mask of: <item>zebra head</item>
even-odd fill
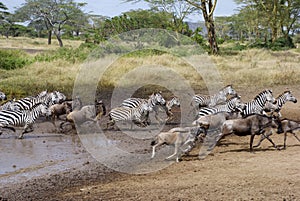
[[[179,107],[180,107],[180,102],[178,97],[174,96],[171,100],[173,103],[173,105],[175,105]]]
[[[49,93],[47,92],[49,91],[45,90],[36,95],[36,98],[40,98],[44,97]]]
[[[241,97],[239,96],[236,96],[232,97],[232,98],[228,100],[227,104],[233,109],[231,110],[239,110],[241,113],[246,106],[246,104],[241,101]]]
[[[293,96],[291,92],[292,91],[285,91],[283,95],[282,96],[284,97],[285,101],[290,101],[294,103],[297,103],[297,101],[296,97]]]
[[[7,98],[5,94],[6,93],[0,92],[0,100],[7,100]]]
[[[52,92],[56,95],[58,103],[60,103],[64,101],[65,99],[66,101],[66,96],[62,93],[58,91],[56,91]]]
[[[236,91],[233,89],[232,85],[228,85],[222,89],[221,92],[225,95],[237,95]]]
[[[161,105],[165,105],[166,103],[165,99],[163,98],[161,94],[157,92],[158,93],[153,93],[150,97],[150,99],[156,103],[160,104]]]
[[[272,103],[274,104],[276,103],[276,99],[273,97],[272,90],[270,90],[268,89],[263,91],[255,97],[256,100],[260,100],[258,101],[261,102],[263,106],[264,106],[267,101]]]
[[[274,104],[268,101],[265,103],[264,110],[267,111],[275,111],[279,110],[279,108],[277,104]]]

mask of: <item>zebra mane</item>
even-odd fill
[[[259,98],[261,96],[266,93],[271,93],[272,95],[272,90],[268,89],[264,90],[257,95],[254,99],[254,100]]]
[[[291,91],[289,90],[287,90],[285,91],[279,95],[278,96],[276,99],[280,98],[282,96],[287,93],[291,93]]]

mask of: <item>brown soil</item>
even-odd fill
[[[49,172],[43,175],[17,181],[0,186],[0,200],[273,200],[300,200],[300,143],[290,134],[287,141],[287,149],[279,151],[274,149],[268,141],[264,141],[260,147],[255,149],[254,153],[249,153],[249,137],[228,136],[203,160],[198,160],[199,146],[193,150],[189,156],[183,156],[181,162],[172,164],[164,169],[146,174],[130,174],[117,172],[110,169],[98,162],[85,151],[83,147],[78,151],[76,160],[60,172]],[[300,103],[295,104],[289,103],[283,108],[283,117],[299,120],[300,118],[298,114]],[[54,130],[50,123],[39,123],[34,133],[27,134],[26,140],[36,140],[33,136],[41,131],[48,132]],[[130,141],[124,139],[129,147],[130,143],[136,146],[149,146],[142,151],[151,153],[150,140],[144,140],[141,145],[136,141]],[[241,95],[245,101],[260,91],[249,89],[249,91],[240,91]],[[283,135],[272,135],[272,140],[279,145],[283,145]],[[110,130],[106,134],[113,139],[121,132]],[[0,175],[0,181],[7,180],[16,173]],[[279,94],[286,88],[282,87],[273,88],[274,94]],[[300,97],[300,92],[296,92],[296,86],[293,93],[296,97]],[[165,130],[178,125],[168,125]],[[131,152],[135,149],[128,147]],[[177,117],[174,122],[179,122]],[[255,143],[259,137],[255,137]],[[66,138],[71,137],[66,134]]]

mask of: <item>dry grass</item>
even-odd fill
[[[246,89],[250,87],[261,88],[272,87],[275,85],[296,85],[300,84],[300,71],[299,67],[300,59],[300,53],[294,50],[288,51],[273,52],[265,50],[254,49],[243,51],[236,55],[224,56],[212,56],[210,57],[206,55],[187,60],[186,59],[166,54],[154,56],[134,57],[122,57],[113,62],[101,77],[98,71],[93,72],[93,68],[83,64],[82,66],[91,72],[86,74],[83,81],[86,86],[92,80],[99,81],[100,85],[105,88],[110,88],[114,86],[129,87],[135,85],[140,85],[141,80],[149,80],[153,84],[165,83],[179,79],[173,87],[179,90],[186,84],[192,87],[197,92],[207,92],[207,83],[220,82],[224,85],[233,84],[235,88],[242,89]],[[0,70],[0,90],[17,97],[27,95],[31,95],[45,89],[52,90],[61,90],[70,96],[72,94],[74,82],[78,74],[80,68],[80,64],[72,64],[61,60],[49,63],[35,63],[22,69],[8,71],[4,70]],[[96,63],[94,69],[105,67],[109,64],[102,61],[102,64]],[[220,80],[214,80],[213,74],[220,74]],[[211,65],[215,65],[217,70],[212,70]],[[198,65],[199,71],[195,70],[195,65]],[[213,62],[208,62],[210,58]],[[175,78],[178,74],[179,78]]]
[[[59,46],[58,42],[54,37],[52,40],[52,44],[50,45],[47,44],[47,39],[43,38],[38,38],[18,37],[13,37],[15,38],[9,37],[11,38],[0,37],[0,47],[4,49],[6,48],[17,49],[23,49],[42,50],[54,50],[58,48],[59,48]],[[67,47],[73,47],[75,48],[79,46],[82,42],[83,41],[73,40],[63,40],[64,46]]]

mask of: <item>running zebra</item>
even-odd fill
[[[0,91],[0,101],[5,100],[7,99],[6,95],[4,95],[6,94]]]
[[[9,126],[14,126],[19,127],[24,126],[22,133],[20,134],[18,138],[22,139],[24,134],[33,131],[33,124],[37,118],[41,115],[49,115],[51,114],[47,106],[41,103],[40,103],[36,105],[30,110],[24,110],[20,111],[18,110],[14,111],[10,110],[4,110],[0,111],[0,128],[9,128]],[[2,131],[0,131],[0,134],[2,134]]]
[[[245,103],[245,107],[241,113],[243,117],[245,117],[251,114],[262,114],[266,115],[266,113],[264,110],[265,106],[267,102],[276,103],[276,101],[274,97],[273,98],[272,90],[264,90],[255,97],[252,101]]]
[[[158,108],[154,106],[162,106],[166,104],[166,102],[165,100],[160,93],[153,93],[150,97],[149,95],[149,99],[134,98],[130,98],[126,99],[122,102],[121,106],[127,108],[134,108],[139,106],[143,103],[147,103],[149,107],[149,112],[152,111],[156,112],[155,113],[155,117],[158,122],[160,123],[163,121],[159,118],[158,113]],[[147,116],[147,122],[148,120],[148,114]]]
[[[199,109],[202,107],[212,107],[218,104],[223,103],[227,100],[227,95],[235,95],[237,94],[235,90],[232,87],[232,85],[228,85],[222,89],[217,93],[211,96],[209,95],[205,95],[197,94],[193,96],[191,105],[192,105],[194,109]]]
[[[228,113],[234,112],[238,110],[238,111],[242,111],[246,105],[241,101],[240,96],[236,96],[231,98],[226,102],[226,104],[221,105],[217,105],[213,107],[207,107],[200,109],[199,114],[198,112],[197,118],[201,117],[202,116],[210,115],[222,112],[230,112]]]
[[[175,106],[181,107],[180,106],[180,102],[178,97],[174,96],[173,98],[166,102],[166,103],[163,107],[164,110],[166,111],[167,117],[165,121],[169,121],[173,119],[174,114],[171,111],[172,107]]]
[[[29,110],[37,104],[42,103],[49,107],[54,104],[59,103],[65,99],[65,97],[62,93],[55,91],[54,92],[48,93],[46,95],[35,97],[27,97],[14,101],[8,102],[3,109],[16,110]]]
[[[142,103],[139,106],[132,108],[121,107],[117,107],[111,110],[108,115],[110,120],[107,124],[106,128],[108,128],[110,126],[114,126],[116,122],[121,121],[130,121],[131,123],[131,130],[133,125],[132,126],[133,121],[139,123],[143,126],[145,126],[145,123],[144,123],[147,117],[147,115],[150,110],[150,108],[148,104],[146,103]]]
[[[291,91],[287,90],[289,91],[285,91],[276,98],[276,104],[277,108],[274,111],[278,113],[279,117],[281,117],[281,115],[280,111],[283,106],[286,102],[290,101],[294,103],[297,103],[297,98],[292,95]],[[265,109],[266,112],[274,112],[271,110],[267,110]]]

